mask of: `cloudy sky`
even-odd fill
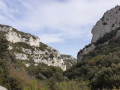
[[[65,54],[69,54],[74,56],[75,57],[77,56],[77,52],[81,49],[86,45],[90,43],[92,38],[91,31],[92,28],[96,23],[103,15],[105,11],[110,9],[116,6],[116,5],[120,5],[120,0],[0,0],[0,24],[10,25],[19,30],[25,32],[30,33],[34,35],[39,36],[41,41],[58,50],[60,53]]]

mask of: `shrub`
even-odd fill
[[[4,34],[4,32],[0,31],[0,57],[2,60],[5,56],[6,57],[8,49],[8,42],[5,37]]]
[[[55,90],[90,90],[90,87],[87,85],[90,83],[86,82],[80,82],[73,80],[69,81],[66,81],[58,83],[55,84],[54,89]]]
[[[102,55],[98,55],[98,56],[91,58],[93,59],[88,60],[88,64],[91,65],[95,65],[97,61],[98,60],[102,58],[104,56]]]
[[[102,44],[105,42],[106,42],[114,37],[115,37],[116,34],[119,29],[118,27],[117,29],[105,34],[104,36],[97,40],[97,43],[96,41],[95,45]]]

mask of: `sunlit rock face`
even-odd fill
[[[32,46],[34,46],[39,47],[40,45],[40,39],[37,37],[33,36],[29,34],[26,34],[22,32],[19,32],[15,29],[9,26],[2,26],[4,27],[0,27],[0,28],[1,31],[5,31],[6,32],[6,36],[7,40],[13,43],[22,42],[23,42]]]
[[[119,37],[120,35],[120,6],[116,6],[116,7],[109,10],[104,14],[102,18],[98,21],[94,27],[93,26],[92,33],[93,37],[92,38],[91,43],[84,48],[78,52],[77,58],[78,60],[82,60],[83,56],[84,55],[89,53],[94,50],[96,46],[95,43],[97,43],[97,42],[100,38],[104,37],[104,35],[111,32],[111,31],[118,30],[115,37]],[[105,42],[102,44],[106,44],[109,42]]]
[[[116,6],[116,7],[112,9],[107,11],[104,15],[97,23],[92,30],[93,37],[92,38],[92,43],[94,43],[100,38],[104,36],[102,35],[106,35],[104,34],[111,32],[113,30],[117,30],[115,29],[120,27],[120,6]]]
[[[3,31],[5,34],[6,38],[9,42],[9,48],[8,48],[14,55],[17,60],[20,60],[24,62],[26,67],[30,67],[28,66],[33,65],[37,66],[40,63],[44,63],[48,65],[49,66],[56,66],[61,68],[61,69],[65,71],[68,64],[66,64],[66,57],[62,57],[62,56],[58,51],[53,48],[48,46],[41,42],[40,43],[40,39],[37,37],[27,33],[21,32],[10,26],[2,25],[0,25],[0,31]],[[74,61],[74,58],[68,58],[70,59]],[[72,67],[72,64],[71,65]]]
[[[7,89],[1,86],[0,85],[0,90],[7,90]]]

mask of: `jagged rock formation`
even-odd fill
[[[113,39],[120,36],[120,30],[119,32],[120,28],[120,6],[115,6],[117,7],[113,8],[112,9],[107,11],[103,16],[96,24],[93,28],[92,31],[93,36],[91,42],[92,43],[88,45],[84,48],[78,52],[78,57],[77,55],[78,60],[82,60],[83,55],[87,54],[92,51],[93,51],[96,46],[96,43],[101,44],[107,44],[111,38],[112,39]],[[111,35],[108,35],[109,32]],[[103,43],[100,43],[101,42]]]
[[[93,38],[92,39],[92,43],[95,43],[98,39],[102,37],[107,33],[111,32],[111,31],[116,29],[116,28],[120,27],[120,6],[116,6],[116,7],[112,9],[107,11],[104,15],[97,23],[92,30]]]
[[[27,67],[28,67],[32,64],[37,65],[39,63],[44,63],[50,66],[50,65],[55,66],[61,67],[64,70],[66,70],[66,65],[64,61],[65,60],[66,62],[66,58],[64,59],[65,58],[60,56],[62,55],[56,50],[42,43],[39,38],[30,34],[26,33],[25,33],[18,31],[10,26],[0,25],[0,31],[6,32],[5,33],[6,38],[9,42],[9,50],[15,55],[16,59],[24,61],[24,62],[26,66]],[[72,57],[71,59],[74,61],[74,60]]]

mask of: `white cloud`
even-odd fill
[[[41,39],[42,42],[47,43],[52,43],[55,42],[53,43],[60,42],[64,42],[64,41],[61,37],[60,39],[61,35],[59,34],[43,34],[45,35],[40,35]]]
[[[96,21],[99,20],[105,11],[111,8],[120,3],[120,0],[61,0],[63,1],[57,0],[34,0],[36,1],[30,0],[17,0],[19,1],[13,0],[0,0],[0,11],[1,9],[0,18],[0,23],[7,24],[9,24],[15,27],[24,31],[25,30],[30,30],[34,32],[39,31],[40,33],[44,31],[43,35],[40,35],[41,40],[47,43],[58,42],[65,41],[65,39],[82,38],[86,35],[87,35],[86,38],[89,38],[90,34],[90,28],[82,28],[84,27],[88,27],[88,25],[92,25],[95,24]],[[52,35],[46,34],[46,33],[45,29],[47,28],[53,32]],[[54,34],[56,34],[56,31],[60,32],[58,36]],[[11,5],[6,5],[6,1],[9,4]],[[52,36],[51,37],[51,38],[48,37]]]

